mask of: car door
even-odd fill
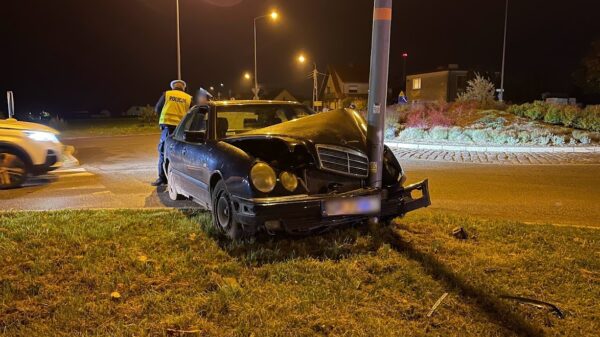
[[[184,153],[187,146],[184,138],[186,129],[188,130],[193,120],[193,115],[188,113],[176,129],[171,138],[167,142],[165,150],[168,163],[172,172],[172,177],[170,177],[171,181],[169,183],[175,184],[183,195],[189,196],[186,187],[186,181],[187,181],[184,169]]]
[[[187,139],[182,150],[184,171],[187,179],[186,187],[192,197],[198,202],[203,202],[210,200],[209,181],[209,169],[207,164],[208,148],[206,141],[208,132],[207,127],[207,110],[203,109],[195,110],[194,116],[189,128],[186,132],[198,134],[204,133],[204,139]]]

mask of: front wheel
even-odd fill
[[[180,194],[179,195],[175,186],[174,180],[172,176],[173,175],[171,165],[167,165],[167,175],[168,183],[167,187],[169,198],[173,201],[183,200],[185,199],[183,195]]]
[[[212,206],[213,222],[216,229],[225,234],[229,238],[233,240],[238,240],[243,238],[246,236],[241,224],[234,219],[233,208],[230,195],[226,188],[224,181],[219,181],[214,188],[212,195]]]
[[[26,165],[24,160],[17,154],[9,150],[0,149],[0,189],[7,189],[19,187],[25,182],[27,175]]]

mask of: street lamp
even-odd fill
[[[403,60],[403,73],[402,71],[403,76],[403,80],[402,89],[403,87],[405,92],[406,90],[406,78],[407,80],[406,66],[408,55],[409,54],[405,52],[402,54]]]
[[[317,102],[319,98],[318,95],[318,76],[321,75],[326,75],[324,74],[319,72],[317,68],[316,62],[313,62],[313,70],[309,76],[309,78],[313,78],[313,94],[312,98],[313,102],[313,110],[317,110],[316,102]],[[299,63],[303,64],[307,61],[306,57],[302,54],[300,54],[297,59]]]
[[[273,10],[270,14],[261,16],[255,17],[253,21],[254,25],[254,91],[254,100],[259,100],[259,95],[257,69],[257,28],[256,24],[257,20],[269,17],[275,22],[279,17],[279,13]]]
[[[504,86],[505,64],[506,52],[507,32],[508,14],[508,10],[509,0],[506,0],[505,15],[504,32],[503,53],[502,60],[501,79],[501,83],[498,96],[499,102],[503,102],[504,100]]]
[[[243,79],[250,80],[251,78],[251,74],[249,72],[245,72],[247,73],[244,73],[243,77],[245,78]]]
[[[180,80],[182,79],[181,68],[181,50],[180,29],[180,17],[179,0],[176,0],[176,14],[177,36],[177,59],[178,75],[177,79]]]

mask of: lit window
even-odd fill
[[[421,89],[421,78],[414,78],[412,81],[412,88],[413,90],[417,90]]]

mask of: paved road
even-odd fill
[[[541,165],[473,164],[415,159],[411,158],[402,160],[410,182],[429,177],[434,208],[490,218],[502,218],[533,222],[591,226],[600,226],[600,157],[594,157],[592,161],[585,159],[585,165],[574,164],[572,159],[560,165],[545,164]],[[76,155],[82,166],[59,172],[33,181],[27,187],[10,191],[0,191],[0,209],[29,209],[100,208],[193,207],[191,202],[169,203],[165,191],[158,191],[148,184],[155,179],[155,164],[157,135],[78,139],[66,142],[77,149]]]

